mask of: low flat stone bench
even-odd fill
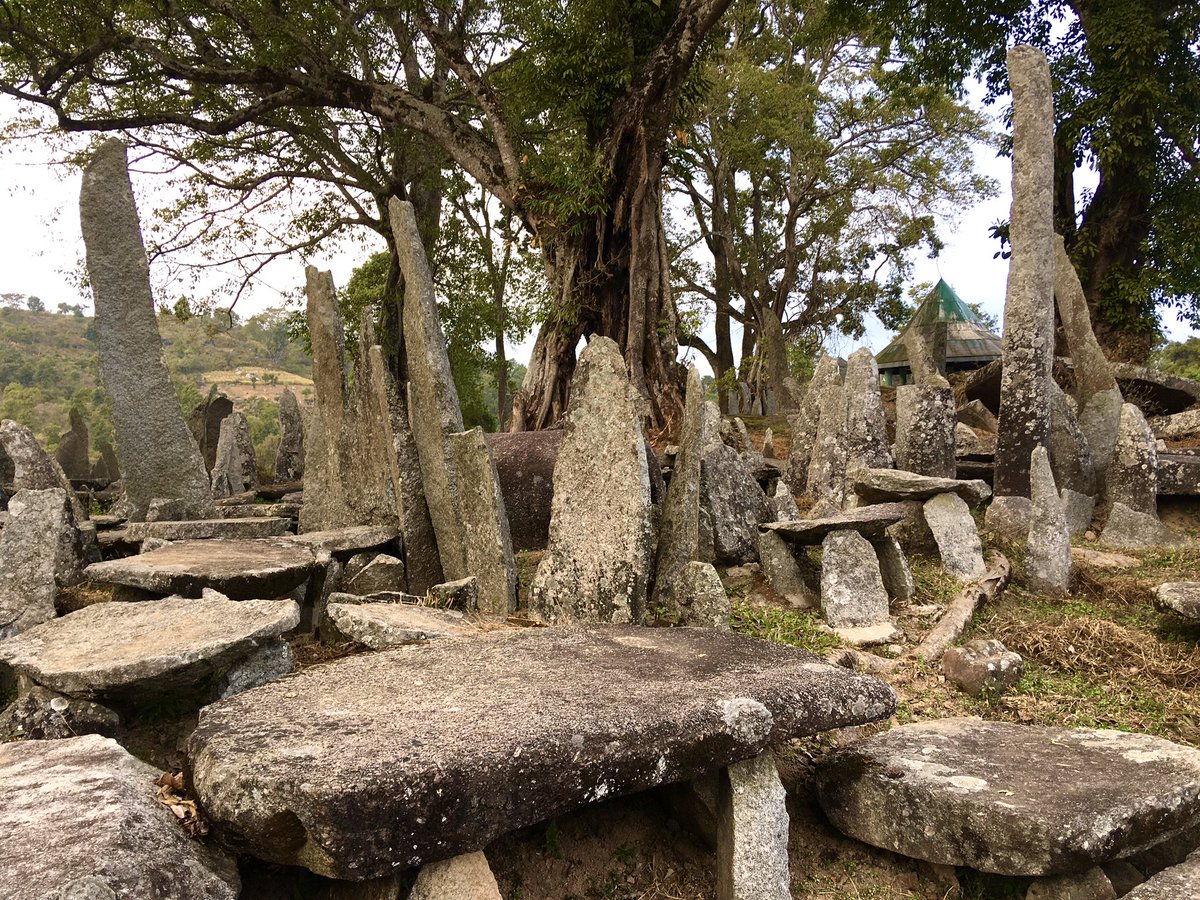
[[[240,540],[282,536],[288,534],[293,524],[292,520],[281,517],[259,517],[255,518],[224,518],[201,520],[140,522],[129,523],[125,528],[127,541],[143,541],[149,538],[172,541],[221,539],[228,540]]]
[[[775,532],[784,540],[797,545],[806,546],[819,544],[832,532],[851,530],[869,538],[882,536],[887,528],[905,519],[912,511],[903,503],[882,503],[852,509],[836,515],[813,519],[766,523],[761,528]]]
[[[328,620],[341,635],[370,649],[381,650],[418,642],[448,637],[479,635],[485,633],[480,624],[460,611],[421,606],[412,603],[376,602],[362,602],[362,598],[334,592],[329,598],[326,614]],[[502,627],[504,619],[496,619]]]
[[[773,763],[765,775],[744,764],[787,739],[888,717],[896,706],[889,686],[788,647],[716,629],[599,626],[591,628],[542,628],[442,640],[342,659],[306,670],[205,708],[188,745],[189,779],[212,824],[258,857],[343,879],[366,880],[481,849],[504,834],[598,801],[727,769],[733,846],[722,856],[723,882],[747,877],[746,872],[786,871],[786,812]],[[747,845],[753,820],[766,824],[762,845]],[[778,890],[753,896],[787,897]],[[740,888],[727,896],[752,896]]]
[[[265,538],[237,541],[220,539],[183,541],[139,555],[92,564],[85,569],[85,575],[92,580],[137,589],[159,595],[176,594],[187,597],[199,597],[204,588],[211,588],[235,600],[281,597],[303,584],[315,573],[322,572],[329,561],[329,554],[289,538]]]

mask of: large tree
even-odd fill
[[[914,81],[956,83],[972,73],[985,80],[994,99],[1008,90],[1004,51],[1015,41],[1043,47],[1051,60],[1056,102],[1056,166],[1055,219],[1081,277],[1099,339],[1112,358],[1143,360],[1157,336],[1157,308],[1176,308],[1193,327],[1200,327],[1200,101],[1200,9],[1191,0],[1004,0],[983,4],[954,0],[834,0],[840,25],[882,27],[886,45],[896,47],[909,62],[906,69]],[[1086,163],[1098,170],[1099,184],[1076,208],[1075,172]]]
[[[595,332],[618,340],[652,419],[666,423],[682,405],[660,199],[664,147],[698,52],[730,0],[574,0],[570,2],[359,2],[182,0],[170,3],[105,0],[67,8],[48,0],[0,0],[0,90],[51,109],[62,129],[199,134],[219,148],[257,140],[268,147],[304,145],[306,165],[327,166],[332,187],[363,188],[345,158],[357,149],[341,122],[365,120],[383,152],[399,149],[416,134],[515,214],[542,247],[555,295],[554,309],[539,335],[513,424],[541,428],[561,416],[580,338]],[[401,193],[411,181],[411,155],[404,166],[387,166],[369,191]],[[301,133],[287,124],[294,119],[317,122]],[[378,204],[364,219],[382,220]]]
[[[741,325],[740,373],[756,394],[765,386],[782,397],[789,344],[812,352],[833,329],[861,337],[865,314],[872,311],[892,327],[903,310],[901,298],[917,246],[939,249],[938,226],[991,187],[973,172],[972,141],[985,136],[984,122],[939,85],[909,85],[889,71],[890,59],[857,36],[831,34],[808,21],[820,11],[803,4],[741,2],[728,13],[721,26],[727,37],[703,69],[712,86],[694,122],[674,143],[667,178],[686,203],[689,214],[679,217],[687,247],[704,250],[697,266],[695,250],[677,256],[676,277],[682,298],[697,298],[715,314],[715,342],[711,347],[693,330],[685,339],[705,356],[716,373],[723,402],[735,361],[731,323]]]

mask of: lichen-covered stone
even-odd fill
[[[912,573],[906,556],[898,540],[891,535],[886,534],[870,539],[877,556],[884,586],[890,598],[895,601],[908,602],[913,598],[915,588]]]
[[[842,509],[846,501],[847,447],[847,394],[840,380],[832,378],[823,386],[819,400],[819,420],[812,444],[805,491],[818,505],[828,509]]]
[[[133,541],[159,540],[166,541],[219,539],[236,540],[282,536],[289,533],[293,524],[290,518],[264,516],[249,518],[196,519],[181,521],[164,520],[129,523],[126,529],[126,540]]]
[[[84,170],[80,201],[81,224],[95,309],[95,330],[102,377],[111,412],[130,520],[141,520],[151,499],[161,497],[182,499],[191,515],[202,515],[211,502],[209,477],[200,451],[181,415],[178,400],[168,375],[150,287],[148,267],[127,167],[125,144],[115,138],[103,143]]]
[[[822,542],[821,591],[821,609],[826,622],[833,627],[876,625],[887,621],[889,616],[888,595],[883,583],[876,552],[870,543],[855,531],[842,530],[831,533]]]
[[[65,494],[59,487],[43,490],[20,490],[9,501],[9,519],[0,534],[0,637],[9,637],[55,617],[55,600],[60,589],[81,581],[85,562],[80,534]]]
[[[926,500],[943,493],[955,493],[970,505],[977,505],[991,496],[991,490],[987,483],[979,479],[965,480],[928,476],[897,469],[862,468],[853,473],[852,488],[862,503],[871,504],[910,500]]]
[[[955,427],[956,423],[954,390],[941,377],[935,383],[903,385],[896,389],[896,468],[924,476],[954,479],[956,472],[955,445]]]
[[[1070,537],[1063,500],[1057,488],[1046,448],[1039,445],[1033,452],[1030,469],[1031,515],[1027,543],[1026,568],[1026,585],[1029,590],[1054,595],[1061,595],[1069,592],[1071,571],[1071,556]]]
[[[678,583],[683,569],[689,562],[699,559],[699,525],[701,498],[701,463],[703,455],[703,397],[698,369],[693,365],[688,369],[684,413],[679,445],[661,513],[652,599],[657,607],[674,606],[677,602]]]
[[[482,851],[477,851],[425,865],[418,874],[407,900],[502,900],[498,885]]]
[[[680,571],[678,580],[679,584],[674,607],[678,614],[679,624],[693,627],[730,628],[731,604],[717,571],[710,563],[694,560],[685,564]]]
[[[463,612],[397,603],[333,603],[328,604],[326,612],[329,620],[341,635],[374,650],[387,649],[411,643],[445,637],[477,635],[484,633],[465,619]]]
[[[1104,545],[1121,548],[1132,548],[1176,545],[1184,542],[1182,538],[1163,525],[1156,516],[1133,509],[1121,502],[1115,502],[1110,508],[1100,539]]]
[[[961,646],[948,649],[943,655],[942,664],[946,679],[971,696],[978,697],[988,694],[998,696],[1014,686],[1021,680],[1024,672],[1024,661],[1020,655],[1008,650],[1000,641],[988,639],[974,639]]]
[[[721,773],[718,794],[717,825],[717,900],[791,900],[788,848],[790,822],[786,806],[786,792],[780,780],[772,754],[768,751],[732,765]]]
[[[838,514],[818,518],[766,523],[762,528],[774,532],[788,542],[802,546],[819,544],[829,534],[836,531],[851,530],[868,537],[883,535],[887,528],[903,520],[909,513],[909,508],[901,503],[881,503],[867,506],[859,506]]]
[[[862,467],[890,468],[894,461],[887,435],[886,419],[880,394],[878,365],[870,349],[863,347],[849,356],[844,384],[847,402],[846,461],[847,472]]]
[[[402,592],[406,590],[406,575],[403,560],[386,553],[377,553],[351,569],[357,557],[353,558],[348,562],[342,578],[343,589],[350,594],[366,595],[384,592]]]
[[[529,607],[550,621],[640,622],[644,613],[651,556],[650,487],[639,400],[630,383],[621,351],[611,339],[595,336],[581,353],[573,379],[563,439],[554,473],[554,496],[548,548],[534,576]]]
[[[57,462],[47,454],[31,431],[23,425],[12,420],[4,420],[0,425],[0,452],[11,462],[13,469],[11,484],[14,494],[22,490],[34,490],[61,489],[72,505],[72,512],[77,522],[82,522],[86,517],[69,480]]]
[[[933,535],[944,567],[950,574],[962,581],[971,581],[983,576],[986,570],[981,544],[975,522],[966,503],[956,494],[947,493],[936,496],[926,501],[923,506],[924,519]]]
[[[819,594],[810,584],[790,546],[775,531],[765,530],[759,533],[759,559],[763,575],[769,587],[790,605],[799,608],[813,608],[819,606]]]
[[[1163,841],[1200,819],[1200,751],[1147,735],[1104,730],[1041,727],[968,719],[943,719],[898,727],[836,752],[817,772],[818,801],[835,827],[858,840],[917,859],[1008,875],[1047,875],[1073,872],[1132,854]],[[1087,773],[1086,779],[1069,773]]]
[[[292,482],[300,479],[304,473],[304,422],[299,405],[294,394],[288,387],[280,393],[279,408],[280,438],[274,465],[274,474],[276,482]]]
[[[221,423],[214,465],[212,472],[212,490],[214,498],[231,497],[257,488],[258,482],[256,458],[248,422],[243,414],[235,411],[225,418]]]
[[[1060,490],[1068,489],[1087,496],[1095,496],[1098,489],[1095,469],[1089,444],[1065,395],[1052,378],[1048,387],[1050,403],[1050,442],[1047,446],[1054,479]]]
[[[721,443],[708,449],[701,463],[701,497],[712,523],[715,561],[724,564],[742,564],[757,559],[757,527],[770,514],[766,495],[737,452]]]
[[[1132,510],[1150,516],[1157,516],[1157,454],[1156,441],[1141,411],[1134,404],[1127,403],[1122,406],[1119,426],[1106,477],[1106,499],[1112,503],[1120,503]]]
[[[1135,888],[1125,895],[1125,900],[1179,900],[1200,896],[1200,851],[1196,851],[1182,863],[1163,870]]]
[[[49,740],[64,739],[86,734],[99,734],[110,737],[116,737],[121,724],[119,715],[110,708],[86,699],[73,698],[37,685],[22,690],[18,697],[0,715],[0,741],[11,739]]]
[[[1169,582],[1158,585],[1154,592],[1156,606],[1161,609],[1173,612],[1190,619],[1200,619],[1200,582]]]
[[[456,499],[467,572],[479,580],[480,609],[487,613],[505,615],[517,609],[517,575],[506,509],[491,454],[481,428],[447,435],[447,448],[456,479]]]
[[[820,415],[820,402],[830,382],[841,379],[837,359],[824,354],[818,363],[797,412],[788,419],[791,429],[791,441],[789,453],[787,479],[793,491],[798,494],[807,494],[808,471]]]
[[[714,628],[644,628],[637,626],[596,626],[589,628],[522,629],[465,640],[440,641],[339,659],[205,708],[189,742],[190,780],[212,823],[265,861],[305,866],[324,875],[363,880],[482,848],[498,836],[599,800],[687,779],[753,756],[792,737],[888,717],[896,706],[889,687],[791,648]]]

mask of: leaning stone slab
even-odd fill
[[[833,825],[858,840],[917,859],[1008,875],[1042,875],[1072,872],[1131,855],[1169,838],[1200,819],[1200,752],[1153,736],[1103,730],[1038,727],[969,719],[946,719],[895,728],[834,754],[817,774],[818,799]]]
[[[80,200],[80,214],[95,308],[95,327],[101,374],[110,405],[130,520],[141,520],[151,498],[178,498],[186,504],[189,516],[201,514],[211,503],[209,477],[198,446],[181,415],[178,400],[167,371],[150,288],[148,266],[127,168],[126,148],[119,140],[110,139],[102,145],[84,171]]]
[[[331,602],[326,611],[329,620],[342,635],[370,649],[382,650],[417,642],[446,637],[477,635],[485,633],[467,620],[462,612],[396,603],[366,603],[344,604]]]
[[[786,806],[786,792],[780,780],[772,754],[768,750],[758,756],[729,766],[721,774],[718,792],[717,828],[717,900],[791,900],[788,843],[790,822]]]
[[[792,606],[800,608],[812,608],[819,605],[818,594],[805,578],[797,557],[789,545],[774,530],[763,530],[759,536],[759,557],[762,573],[770,588]]]
[[[867,540],[853,531],[839,531],[828,534],[822,545],[821,592],[821,609],[826,622],[833,628],[871,626],[888,622],[889,616],[888,594],[884,586],[875,550]]]
[[[134,522],[126,527],[126,539],[133,541],[143,541],[149,538],[172,541],[217,539],[236,540],[282,536],[288,533],[293,523],[291,519],[279,517],[257,517],[253,518],[229,518],[174,521]]]
[[[1200,896],[1200,850],[1192,854],[1181,864],[1165,869],[1124,895],[1125,900],[1181,900]]]
[[[693,364],[688,371],[685,395],[685,406],[679,446],[661,514],[655,566],[655,575],[652,599],[655,605],[669,607],[678,604],[681,572],[688,563],[699,558],[699,541],[701,494],[701,463],[703,452],[703,398],[698,370]]]
[[[889,533],[870,540],[876,552],[884,585],[889,597],[893,600],[907,602],[913,598],[915,587],[913,576],[906,556],[898,540]]]
[[[906,500],[925,500],[943,493],[955,493],[970,505],[977,505],[991,496],[991,488],[982,480],[962,480],[927,476],[896,469],[863,468],[854,473],[852,484],[854,491],[862,502],[870,504]]]
[[[98,900],[102,898],[171,898],[175,900],[237,900],[241,887],[234,859],[211,845],[191,839],[168,807],[156,800],[154,782],[161,772],[130,755],[111,739],[91,735],[63,740],[0,743],[0,874],[6,900]]]
[[[896,705],[891,688],[793,649],[718,629],[599,626],[591,628],[526,629],[467,640],[438,641],[341,659],[205,708],[189,743],[191,781],[211,820],[237,837],[254,854],[269,861],[303,865],[324,875],[361,880],[483,848],[499,835],[603,799],[689,779],[750,757],[787,738],[887,717]],[[295,782],[298,765],[305,770],[303,790]]]
[[[924,502],[923,511],[925,521],[931,531],[944,567],[950,574],[963,581],[970,581],[982,577],[986,570],[977,529],[967,504],[955,494],[942,494]]]
[[[1155,590],[1155,604],[1158,608],[1176,613],[1190,619],[1200,619],[1200,582],[1171,582],[1160,584]]]
[[[255,600],[233,601],[210,594],[204,600],[173,597],[142,603],[98,603],[30,629],[14,638],[0,642],[0,660],[35,683],[67,694],[95,697],[148,693],[161,694],[177,689],[191,689],[205,677],[222,672],[299,624],[299,608],[294,601]]]
[[[768,511],[766,495],[747,467],[743,459],[733,448],[718,443],[707,450],[701,462],[701,493],[703,508],[709,514],[713,527],[713,544],[715,561],[727,564],[740,564],[753,561],[757,558],[757,532],[759,523],[763,521]]]
[[[548,547],[532,581],[530,607],[551,622],[640,622],[644,613],[652,554],[649,472],[641,422],[640,400],[632,387],[620,349],[610,338],[595,336],[583,349],[573,378],[564,434],[553,476],[554,489]]]
[[[43,490],[20,490],[9,501],[9,521],[0,533],[0,638],[9,637],[54,617],[56,613],[55,602],[59,589],[80,582],[85,562],[80,537],[67,497],[60,488]]]
[[[301,585],[315,572],[328,563],[328,555],[284,537],[240,541],[212,540],[179,542],[148,553],[93,564],[85,569],[85,575],[95,581],[131,587],[155,593],[199,597],[204,588],[214,589],[235,600],[280,597]]]
[[[815,519],[767,523],[761,526],[765,530],[772,531],[787,542],[801,546],[820,544],[828,534],[840,531],[854,531],[866,537],[876,537],[881,535],[891,526],[903,520],[909,513],[908,507],[901,503],[881,503],[873,505],[857,507],[836,515]]]

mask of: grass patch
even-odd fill
[[[824,629],[821,620],[814,612],[788,610],[783,608],[759,606],[739,599],[732,599],[731,628],[739,633],[801,648],[820,655],[842,646],[842,641],[834,634]]]

